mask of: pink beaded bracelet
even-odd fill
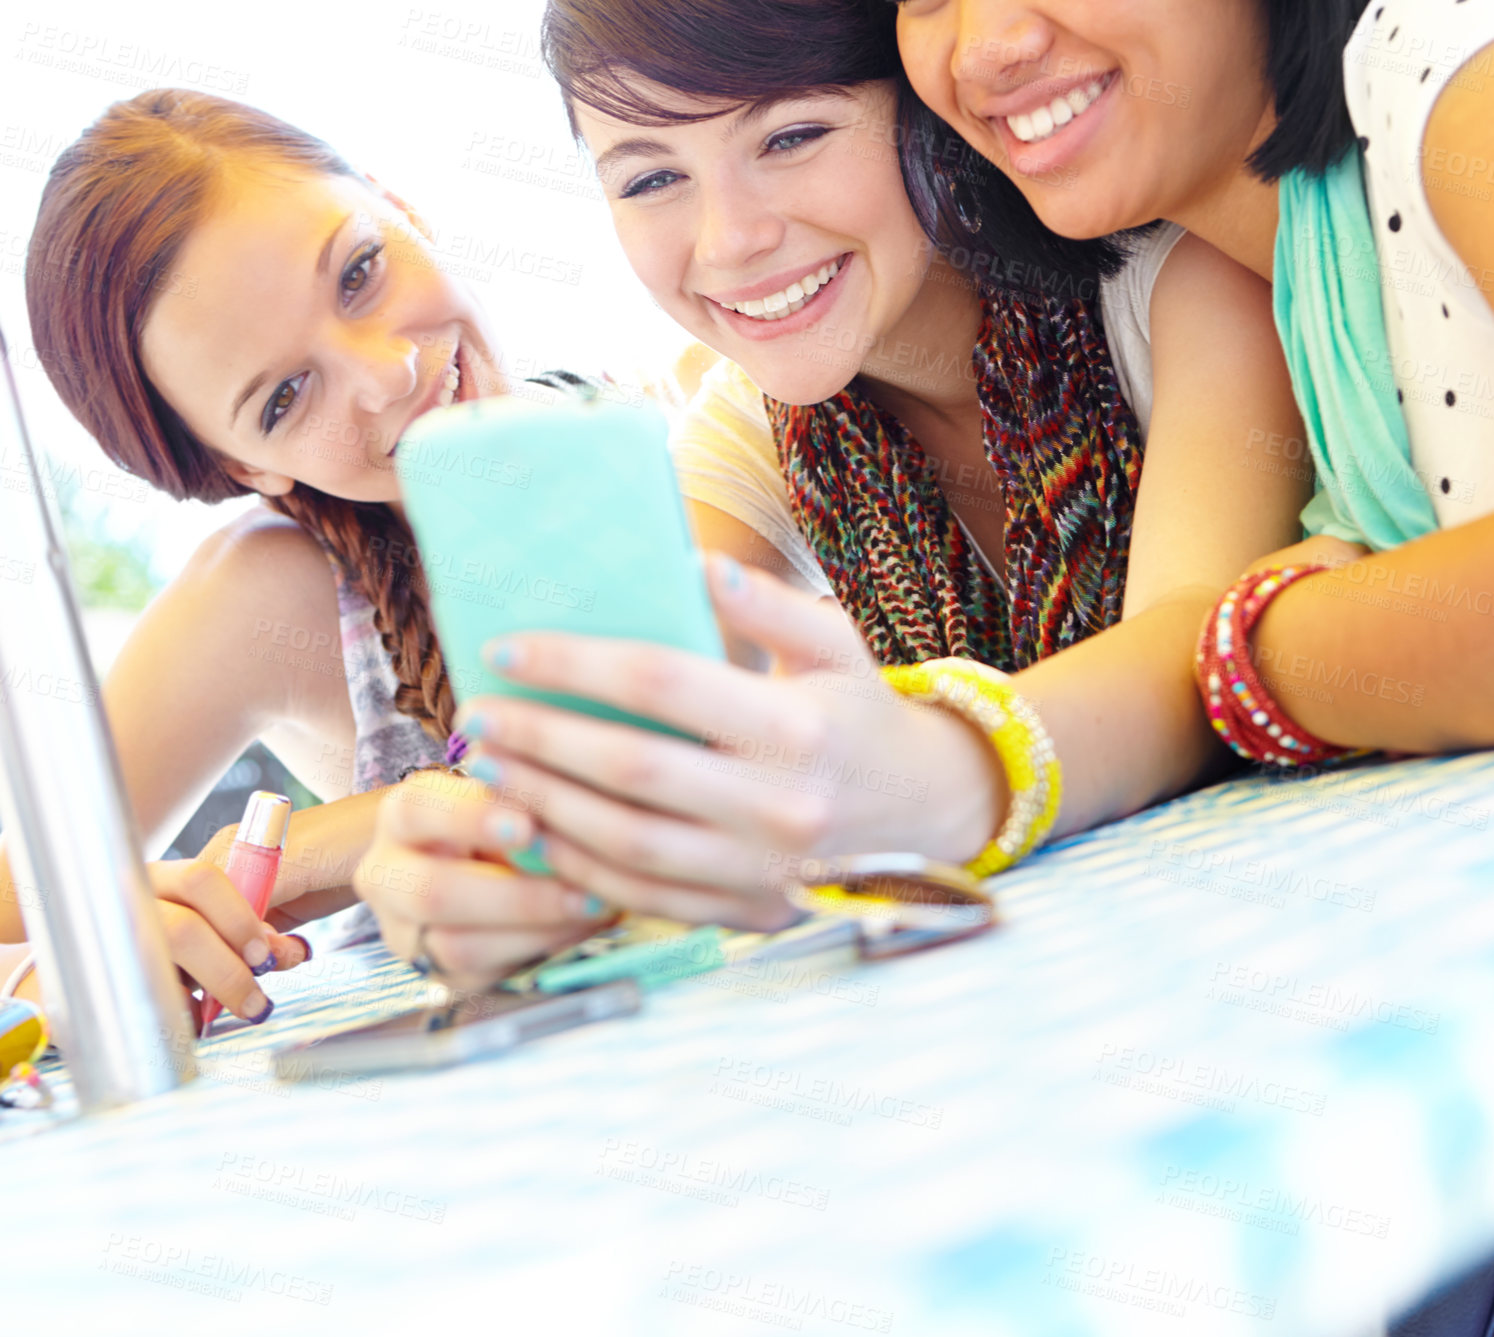
[[[1315,765],[1350,755],[1350,750],[1325,742],[1295,724],[1266,690],[1251,660],[1250,634],[1272,600],[1296,581],[1327,568],[1320,564],[1270,569],[1245,576],[1228,590],[1206,620],[1195,657],[1196,674],[1212,726],[1235,752],[1246,759],[1286,766]]]

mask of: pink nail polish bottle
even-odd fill
[[[288,797],[267,791],[255,791],[250,797],[226,861],[225,872],[236,888],[249,904],[257,918],[263,920],[272,893],[281,860],[292,804]],[[204,1000],[201,1036],[205,1036],[223,1006],[217,999],[208,998]]]
[[[226,862],[227,876],[252,907],[257,917],[263,919],[274,885],[282,855],[292,804],[288,797],[266,791],[255,791],[250,797]]]

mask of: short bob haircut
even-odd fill
[[[1345,47],[1367,5],[1366,0],[1261,0],[1267,23],[1266,77],[1276,103],[1277,127],[1250,159],[1250,166],[1263,179],[1271,183],[1295,168],[1322,173],[1346,151],[1355,138],[1346,102],[1343,63]]]

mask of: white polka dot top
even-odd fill
[[[1494,78],[1494,52],[1483,52],[1494,40],[1494,0],[1370,0],[1344,55],[1349,112],[1363,148],[1393,374],[1410,438],[1413,465],[1430,493],[1440,526],[1451,527],[1494,511],[1494,314],[1469,270],[1437,226],[1425,194],[1424,179],[1483,200],[1494,200],[1494,161],[1422,154],[1423,134],[1438,95],[1463,68]]]

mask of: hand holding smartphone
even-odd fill
[[[547,407],[512,397],[469,402],[425,415],[402,441],[395,458],[407,515],[418,543],[434,617],[453,691],[459,701],[484,693],[524,696],[657,730],[665,727],[596,702],[526,689],[492,673],[480,657],[483,645],[500,634],[544,630],[656,642],[721,659],[724,654],[698,551],[689,532],[666,443],[668,426],[657,409],[578,400]]]
[[[667,424],[657,408],[613,405],[595,398],[546,406],[509,396],[456,405],[423,416],[400,443],[395,460],[406,509],[420,552],[435,625],[457,703],[484,694],[520,696],[652,730],[676,731],[596,701],[526,688],[490,672],[480,653],[488,641],[504,634],[544,630],[653,642],[720,659],[725,657],[698,550],[688,528],[667,445]],[[548,873],[543,860],[522,853],[512,860],[527,872]]]

